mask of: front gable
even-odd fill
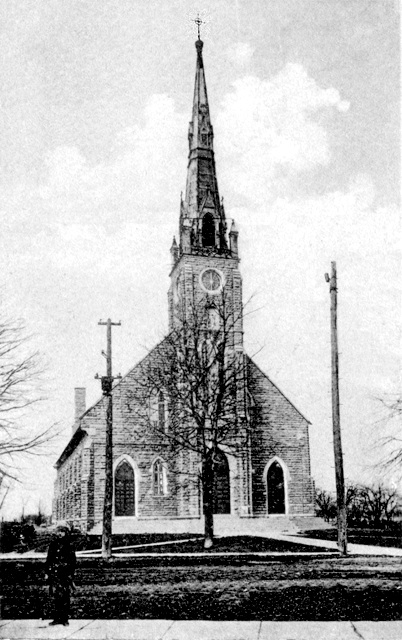
[[[267,411],[273,415],[278,412],[284,411],[294,420],[300,420],[309,425],[311,423],[295,406],[287,397],[258,366],[250,357],[246,355],[247,363],[247,378],[248,390],[252,397],[256,405],[257,409],[265,405]]]

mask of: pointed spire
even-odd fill
[[[195,80],[193,104],[192,119],[189,129],[189,140],[190,152],[199,147],[204,147],[212,149],[213,132],[210,117],[205,75],[202,53],[203,43],[200,39],[195,42],[197,53],[196,75]]]
[[[235,220],[233,218],[231,228],[229,234],[229,244],[231,252],[234,257],[238,257],[238,235],[239,235],[237,227],[235,223]]]
[[[172,267],[176,263],[179,256],[179,251],[175,236],[174,236],[170,251],[172,260]]]
[[[190,250],[195,251],[206,248],[210,251],[224,252],[227,248],[225,233],[226,227],[224,209],[220,202],[213,149],[213,128],[211,122],[202,52],[204,43],[199,39],[195,43],[197,54],[192,119],[189,125],[189,154],[187,180],[185,198],[181,207],[181,228],[180,239],[181,251],[185,250],[184,246],[190,244]]]

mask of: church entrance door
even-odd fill
[[[213,514],[230,514],[230,482],[229,467],[226,455],[222,452],[218,450],[215,454],[214,475],[214,497]]]
[[[267,485],[268,507],[268,514],[285,514],[286,511],[285,506],[285,490],[283,469],[277,461],[274,461],[270,466],[267,473]]]
[[[128,462],[124,461],[116,468],[115,479],[115,516],[135,516],[135,491],[134,472],[131,466]]]

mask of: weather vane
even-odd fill
[[[200,27],[203,23],[204,24],[206,23],[200,19],[199,12],[196,19],[192,20],[197,25],[198,35],[198,40],[200,40]]]

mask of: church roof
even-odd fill
[[[55,468],[59,468],[68,458],[87,434],[87,431],[81,426],[79,426],[73,435],[55,464]],[[164,342],[169,339],[167,336],[159,342],[117,382],[113,389],[115,390],[124,383],[133,375],[135,371],[139,369],[146,359],[150,357],[163,347]],[[309,424],[311,423],[297,408],[281,390],[272,381],[267,374],[263,372],[253,359],[246,355],[248,362],[257,369],[260,374],[269,381],[269,382],[278,392],[295,410],[300,416],[303,419]],[[91,413],[103,399],[103,395],[90,407],[85,412],[80,419],[81,420],[87,415]]]
[[[79,417],[80,425],[73,434],[68,443],[54,465],[57,470],[68,458],[88,433],[86,429],[81,426],[81,421],[83,420],[95,410],[102,401],[105,396],[101,396],[94,404],[87,408],[85,412]],[[119,379],[113,387],[113,391],[123,384],[147,358],[151,357],[154,352],[161,348],[167,337],[165,337],[158,343],[138,362],[124,375]]]
[[[57,469],[67,460],[70,455],[76,448],[80,442],[84,439],[87,434],[87,431],[83,429],[79,426],[73,435],[65,448],[62,453],[59,457],[54,466]]]
[[[246,354],[246,357],[249,363],[257,369],[258,371],[277,391],[293,408],[299,415],[302,419],[306,421],[310,425],[312,424],[291,401],[279,388],[270,378],[255,362],[251,357]]]

